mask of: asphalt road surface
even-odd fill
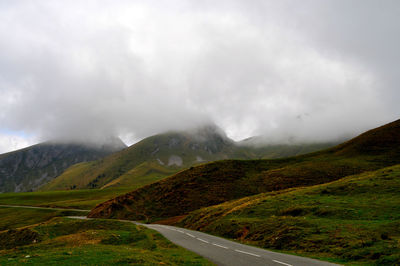
[[[196,253],[208,259],[218,265],[225,266],[252,266],[265,265],[305,266],[309,266],[318,265],[325,266],[338,264],[330,263],[308,258],[274,252],[238,243],[208,234],[200,232],[172,226],[153,224],[145,224],[134,222],[134,223],[157,231],[163,235],[172,242],[180,246]],[[0,207],[26,208],[63,210],[87,211],[89,210],[67,209],[44,207],[9,205],[0,205]],[[84,216],[69,216],[69,218],[82,219],[89,219]],[[132,222],[134,221],[120,220],[126,222]]]
[[[330,263],[308,258],[274,252],[238,243],[208,234],[200,232],[172,226],[153,224],[144,224],[127,220],[118,220],[125,222],[131,222],[157,231],[163,235],[172,242],[180,246],[196,253],[208,259],[218,265],[225,266],[256,266],[261,265],[265,266],[269,265],[301,266],[309,266],[318,265],[325,266],[338,264]],[[69,218],[80,219],[91,219],[84,216],[68,216]]]
[[[256,266],[261,265],[266,266],[270,265],[275,266],[314,266],[316,265],[327,266],[338,265],[331,263],[308,258],[291,255],[275,252],[238,243],[208,234],[200,232],[172,226],[153,224],[144,224],[132,221],[120,220],[126,222],[131,222],[157,231],[172,242],[180,246],[196,253],[206,258],[217,265],[225,266]],[[88,219],[83,216],[70,216],[70,218],[83,219]]]
[[[241,244],[218,237],[199,232],[171,226],[152,224],[144,224],[136,223],[159,232],[172,242],[178,245],[194,252],[208,259],[218,265],[241,266],[275,265],[276,266],[280,265],[293,266],[332,265],[337,265],[317,260],[274,252],[246,245]]]

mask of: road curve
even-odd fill
[[[210,260],[218,265],[241,266],[245,266],[249,265],[256,266],[260,265],[287,266],[306,266],[319,265],[323,266],[334,265],[338,265],[330,263],[308,258],[285,254],[270,251],[263,249],[241,244],[215,236],[196,231],[170,226],[154,224],[146,224],[136,223],[159,232],[172,242],[178,245],[194,252]]]
[[[225,266],[273,266],[332,266],[336,264],[303,257],[285,254],[271,251],[242,244],[204,233],[200,232],[172,226],[153,224],[143,224],[138,222],[126,220],[118,220],[124,222],[131,222],[157,231],[172,242],[180,246],[196,253],[208,259],[218,265]],[[69,216],[69,218],[82,219],[96,219],[94,218],[88,218],[84,216]]]
[[[198,254],[221,266],[245,266],[249,265],[256,266],[260,265],[291,266],[307,266],[320,265],[322,266],[337,265],[337,264],[330,263],[308,258],[274,252],[238,243],[208,234],[200,232],[172,226],[153,224],[144,224],[127,220],[118,220],[125,222],[132,222],[157,231],[163,235],[172,242],[180,246]],[[53,208],[49,207],[24,206],[18,205],[0,205],[0,207],[26,208],[41,209],[65,210],[82,211],[88,210]],[[69,218],[82,219],[92,219],[85,216],[68,216]]]

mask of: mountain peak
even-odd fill
[[[0,192],[18,192],[34,190],[58,176],[66,169],[70,166],[77,163],[97,160],[126,147],[124,143],[118,138],[109,138],[106,142],[100,143],[90,142],[92,143],[83,143],[67,141],[56,141],[54,140],[41,143],[15,151],[0,155]]]
[[[192,129],[187,131],[186,132],[186,133],[191,135],[192,137],[198,141],[202,142],[210,140],[214,140],[218,139],[223,142],[227,144],[232,144],[234,141],[229,138],[226,134],[221,128],[214,124],[207,124]]]

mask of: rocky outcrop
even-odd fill
[[[20,192],[33,191],[44,184],[55,178],[71,165],[81,162],[96,160],[126,147],[124,143],[118,139],[113,139],[108,143],[88,146],[81,144],[60,144],[56,142],[48,142],[39,144],[23,149],[0,155],[0,192]]]

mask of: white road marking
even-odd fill
[[[196,238],[196,239],[205,243],[209,243],[209,242],[200,238]]]
[[[258,257],[262,257],[261,256],[253,253],[243,251],[235,249],[236,252],[238,252],[250,255]]]
[[[189,233],[184,233],[187,235],[193,238],[195,238],[195,236]]]
[[[275,260],[273,260],[274,262],[284,265],[288,266],[292,266],[293,265],[289,264]]]
[[[177,232],[184,233],[184,232],[180,230],[176,230]]]
[[[211,244],[214,245],[218,247],[225,248],[223,249],[227,249],[229,248],[215,243]]]

